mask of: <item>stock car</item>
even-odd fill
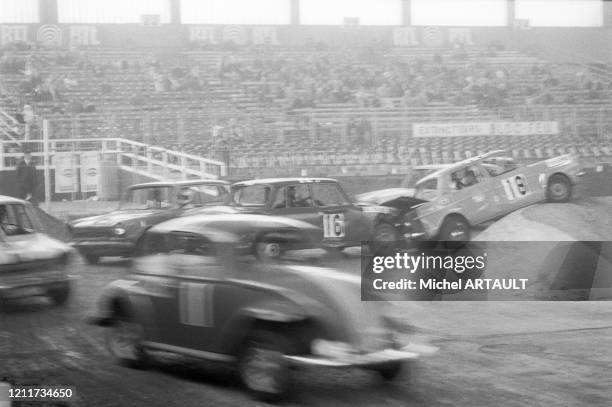
[[[136,243],[145,230],[158,223],[181,215],[187,212],[209,205],[218,205],[227,203],[229,198],[229,183],[219,180],[206,179],[202,180],[172,181],[143,183],[130,186],[122,198],[117,210],[106,214],[78,219],[70,223],[70,229],[72,237],[71,244],[84,256],[88,263],[96,264],[102,256],[131,256]]]
[[[150,228],[139,242],[132,263],[131,273],[112,283],[104,289],[95,315],[88,318],[89,323],[106,327],[106,343],[112,355],[122,364],[142,368],[160,351],[208,360],[233,364],[246,388],[261,399],[276,399],[286,395],[290,385],[292,368],[303,366],[347,368],[358,367],[377,372],[383,379],[392,380],[408,367],[406,362],[436,350],[426,345],[408,344],[407,328],[403,322],[391,317],[384,307],[390,305],[381,301],[361,302],[360,277],[329,269],[297,264],[252,262],[241,256],[243,240],[238,230],[228,231],[226,223],[234,219],[243,219],[241,230],[257,231],[268,222],[275,222],[274,217],[257,215],[193,215],[167,221]]]
[[[583,173],[575,156],[564,155],[525,165],[519,165],[502,150],[497,150],[444,167],[425,177],[417,182],[412,195],[399,193],[393,194],[388,190],[368,193],[369,199],[380,204],[402,209],[404,218],[403,235],[407,240],[418,239],[436,239],[444,241],[467,241],[470,237],[470,227],[504,216],[511,212],[528,205],[543,201],[554,202],[566,202],[571,198],[574,186],[578,183]]]
[[[297,177],[249,180],[235,183],[231,186],[232,200],[229,206],[203,209],[203,212],[213,213],[217,212],[230,213],[256,213],[286,217],[302,221],[317,226],[320,231],[316,243],[327,250],[341,250],[347,247],[357,246],[365,242],[372,244],[379,242],[395,241],[398,237],[397,233],[400,219],[393,208],[365,203],[353,203],[337,181],[329,178],[301,178]],[[273,258],[281,255],[284,247],[276,242],[270,240],[258,255]]]
[[[48,296],[55,304],[62,305],[69,299],[71,288],[71,277],[69,273],[73,263],[74,251],[70,246],[43,233],[43,226],[35,210],[29,202],[5,196],[0,196],[0,302],[27,297],[40,296]]]

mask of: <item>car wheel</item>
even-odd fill
[[[470,228],[468,223],[462,217],[456,216],[451,216],[445,220],[440,230],[439,235],[439,240],[447,242],[453,242],[461,243],[466,242],[470,240]]]
[[[149,359],[148,355],[142,344],[144,337],[144,328],[140,324],[132,322],[122,317],[116,318],[112,327],[108,328],[106,338],[106,342],[109,352],[122,364],[134,368],[143,368],[147,366]]]
[[[69,283],[65,283],[60,287],[49,290],[48,295],[55,304],[59,306],[65,305],[68,300],[70,296],[71,288]]]
[[[571,196],[572,191],[572,187],[570,181],[566,176],[559,174],[554,174],[550,179],[548,183],[547,192],[547,197],[549,202],[559,203],[564,202],[568,202]]]
[[[261,331],[251,335],[244,345],[240,353],[238,361],[238,373],[243,384],[256,398],[267,401],[275,401],[284,398],[288,393],[291,382],[291,376],[289,366],[284,357],[290,348],[286,339],[282,336],[272,332]]]
[[[370,251],[374,253],[379,253],[386,252],[394,248],[395,245],[398,240],[398,236],[397,231],[393,226],[387,223],[379,223],[375,228],[373,236],[373,240],[370,244]]]
[[[388,382],[393,381],[402,375],[404,371],[404,362],[393,362],[385,365],[377,369],[376,369],[378,373],[383,380]]]
[[[255,249],[257,258],[262,261],[272,261],[277,260],[282,256],[283,249],[280,243],[278,242],[262,240],[257,242]]]
[[[90,255],[85,255],[86,262],[89,264],[93,265],[98,263],[100,258],[100,256],[94,255],[88,254]]]

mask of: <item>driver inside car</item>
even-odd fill
[[[21,228],[17,225],[10,223],[8,217],[8,213],[7,209],[5,205],[0,205],[0,227],[7,236],[18,234]]]
[[[192,208],[195,207],[194,200],[194,191],[192,190],[188,187],[186,187],[181,190],[178,195],[177,198],[178,203],[181,208],[186,209]]]

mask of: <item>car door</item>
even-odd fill
[[[318,210],[315,206],[308,183],[294,183],[281,186],[277,188],[269,206],[269,212],[274,215],[280,216],[284,216],[319,226],[319,217]]]
[[[515,166],[515,168],[501,173],[492,178],[496,197],[499,201],[500,208],[499,215],[504,215],[525,206],[542,200],[544,196],[543,190],[538,179],[537,171],[530,171],[530,167],[523,167]]]
[[[175,307],[174,324],[175,328],[172,337],[176,344],[187,348],[205,351],[211,347],[217,322],[214,316],[215,310],[214,304],[219,282],[224,273],[224,265],[216,251],[216,246],[207,239],[196,234],[181,233],[176,242],[177,248],[170,254],[168,266],[176,276]]]
[[[210,316],[212,311],[210,304],[214,295],[215,277],[219,270],[209,249],[209,242],[198,234],[183,232],[171,233],[147,233],[140,245],[145,246],[146,255],[137,257],[134,262],[134,269],[139,275],[143,290],[151,304],[154,318],[144,322],[147,335],[152,341],[179,347],[191,348],[207,345],[203,339],[198,342],[197,338],[206,338],[208,330],[214,325]]]
[[[310,185],[311,193],[318,212],[317,224],[322,230],[323,243],[334,245],[341,245],[344,243],[352,243],[369,239],[370,234],[368,227],[368,223],[365,218],[362,209],[352,204],[344,192],[336,182],[317,182]]]

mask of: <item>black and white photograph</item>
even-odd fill
[[[612,401],[612,0],[0,0],[0,407],[198,407],[202,406],[609,407]]]

